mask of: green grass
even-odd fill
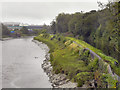
[[[79,40],[69,37],[65,37],[58,35],[41,34],[40,35],[34,38],[35,39],[44,43],[47,44],[50,49],[49,53],[50,52],[51,53],[50,57],[50,61],[53,67],[53,72],[57,73],[55,74],[62,73],[63,73],[67,75],[67,79],[68,78],[73,81],[78,83],[78,86],[82,86],[87,81],[92,80],[94,78],[94,74],[99,67],[98,66],[98,60],[97,58],[93,59],[92,58],[89,53],[89,51],[83,51],[84,48],[88,48],[90,49],[99,55],[101,55],[98,53],[102,53],[103,56],[107,57],[106,61],[107,59],[108,61],[108,57],[103,54],[102,51],[99,50],[86,43],[83,41]],[[82,46],[80,47],[76,44],[72,42],[75,41],[79,44]],[[109,58],[112,60],[114,59]],[[80,54],[79,52],[80,50]],[[116,68],[115,66],[114,68]]]
[[[114,64],[114,62],[119,62],[117,60],[111,57],[106,55],[100,50],[96,48],[95,48],[92,46],[81,40],[76,39],[71,37],[67,37],[65,38],[69,39],[73,41],[75,41],[79,44],[83,46],[81,47],[88,48],[100,56],[103,60],[108,62],[111,66],[114,72],[120,76],[120,71],[119,73],[120,69],[120,64],[117,68]]]

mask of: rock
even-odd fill
[[[77,87],[77,84],[70,82],[70,80],[66,78],[66,75],[64,74],[56,74],[52,73],[53,68],[52,67],[50,61],[49,63],[49,59],[48,54],[45,56],[46,58],[43,62],[42,67],[48,76],[49,78],[50,83],[51,82],[53,87],[56,88],[64,88],[64,87],[68,88],[72,88]],[[50,55],[49,54],[49,56],[50,56]],[[68,82],[69,82],[69,83],[68,84]],[[70,85],[72,86],[69,86]]]
[[[77,87],[77,83],[73,83],[69,81],[70,82],[68,82],[65,84],[58,86],[58,88],[76,88]]]

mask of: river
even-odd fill
[[[50,81],[49,83],[49,79],[41,67],[41,63],[42,64],[46,54],[46,49],[48,49],[48,47],[44,44],[41,43],[39,46],[33,42],[32,41],[33,37],[28,37],[26,38],[19,38],[3,41],[2,42],[2,88],[50,88],[52,87]]]

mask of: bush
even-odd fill
[[[49,39],[52,40],[53,40],[53,38]]]
[[[48,38],[49,36],[50,35],[46,33],[44,34],[43,35],[44,38]]]
[[[52,52],[50,55],[50,61],[52,62],[54,58]]]
[[[78,83],[77,86],[78,87],[82,87],[84,83],[84,81],[80,80],[76,82]]]
[[[52,38],[54,38],[52,39],[56,38],[55,34]]]
[[[90,71],[93,72],[98,69],[98,64],[99,66],[98,62],[98,58],[95,58],[94,60],[90,62],[88,66],[87,66]]]
[[[90,51],[88,50],[84,50],[86,49],[80,51],[81,53],[80,54],[80,58],[79,59],[84,61],[86,64],[87,66],[89,63],[91,58],[90,53]]]
[[[61,38],[59,36],[58,41],[61,41]]]
[[[77,86],[80,87],[82,87],[85,82],[93,79],[93,73],[89,72],[80,72],[82,73],[78,73],[75,77],[74,79],[75,79],[78,84]]]
[[[64,43],[68,40],[64,39],[63,42]]]

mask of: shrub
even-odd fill
[[[50,61],[52,62],[54,58],[52,52],[50,55]]]
[[[84,49],[79,51],[81,52],[80,55],[79,59],[84,61],[86,64],[87,66],[89,63],[91,58],[90,53],[90,52],[91,51],[87,50]]]
[[[93,72],[98,69],[98,64],[99,66],[98,62],[98,58],[96,58],[92,61],[91,61],[87,67],[89,70]]]
[[[75,79],[78,84],[77,86],[79,87],[83,86],[83,85],[86,81],[94,79],[93,78],[93,73],[89,72],[80,72],[82,73],[78,73],[75,77],[74,79]]]
[[[53,38],[49,39],[52,40],[53,40]]]
[[[61,38],[59,36],[58,41],[61,41]]]
[[[49,36],[50,35],[46,33],[44,34],[43,35],[44,38],[48,38]]]
[[[52,39],[56,38],[55,34],[52,38],[54,38]]]
[[[68,40],[64,39],[63,42],[64,43]]]
[[[77,84],[78,82],[77,87],[82,87],[84,83],[84,81],[80,80],[79,81],[78,79]]]

